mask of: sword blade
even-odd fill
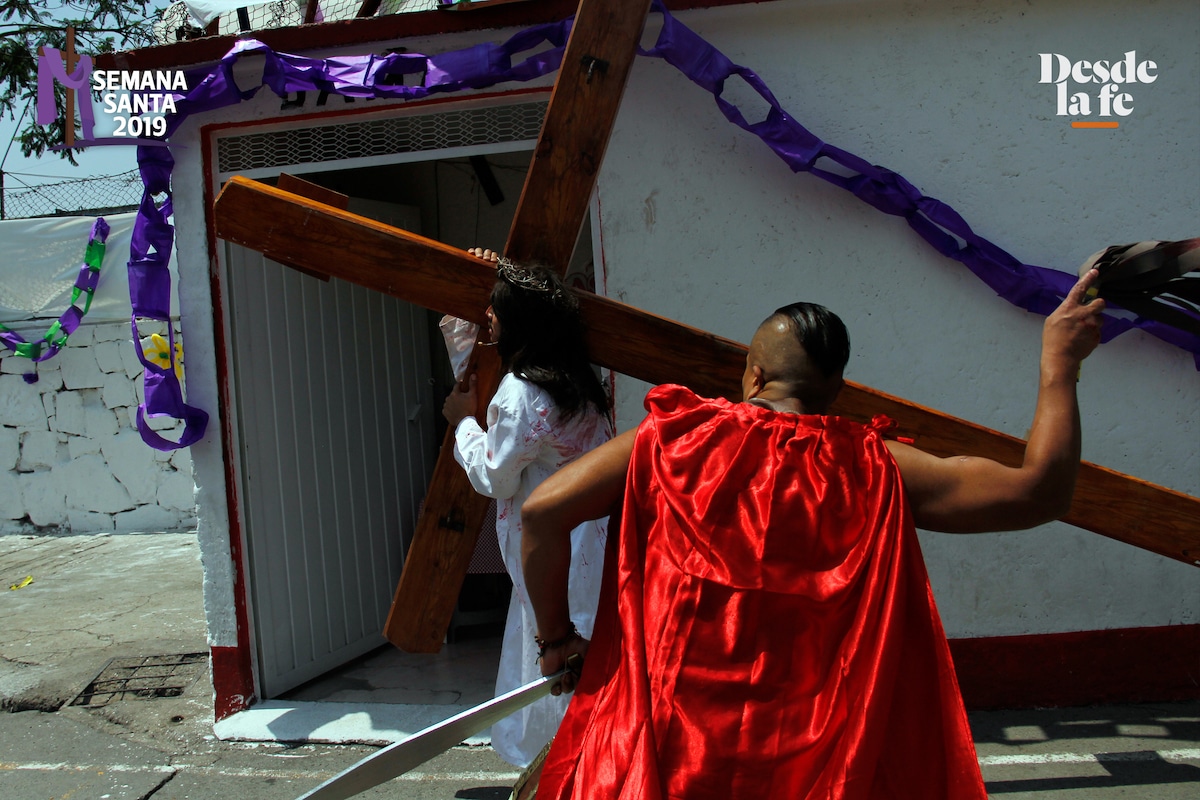
[[[407,772],[525,706],[550,693],[551,688],[566,674],[564,670],[527,684],[415,733],[368,756],[301,796],[298,800],[344,800]]]

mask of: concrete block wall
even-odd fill
[[[56,357],[36,365],[5,350],[0,354],[0,535],[31,532],[102,533],[193,530],[197,523],[190,451],[158,452],[144,443],[136,429],[136,409],[142,398],[142,368],[131,343],[128,322],[84,324],[71,336],[68,345]],[[151,421],[168,438],[178,439],[178,432]],[[39,379],[30,385],[23,375],[35,371]],[[20,331],[27,340],[39,333]]]

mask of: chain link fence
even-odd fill
[[[134,210],[141,201],[143,190],[142,180],[137,169],[111,175],[90,177],[37,185],[11,185],[17,177],[10,173],[3,174],[4,183],[0,211],[0,219],[9,219],[69,215],[86,215]]]

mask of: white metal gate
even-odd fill
[[[426,310],[335,279],[326,283],[282,266],[244,248],[227,244],[226,293],[234,373],[232,381],[240,459],[240,504],[249,561],[249,590],[261,697],[274,697],[384,643],[381,633],[436,454],[430,375],[429,325]]]

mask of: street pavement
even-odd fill
[[[152,698],[80,693],[115,659],[207,651],[201,591],[202,572],[194,534],[131,534],[115,536],[0,536],[0,710],[0,800],[212,800],[292,800],[377,749],[373,746],[219,741],[213,734],[212,687],[204,662],[192,676],[181,668],[180,688]],[[973,713],[971,721],[989,795],[1010,800],[1194,800],[1200,796],[1200,702]],[[458,746],[400,778],[359,795],[366,800],[385,798],[506,800],[518,773],[487,746]]]

